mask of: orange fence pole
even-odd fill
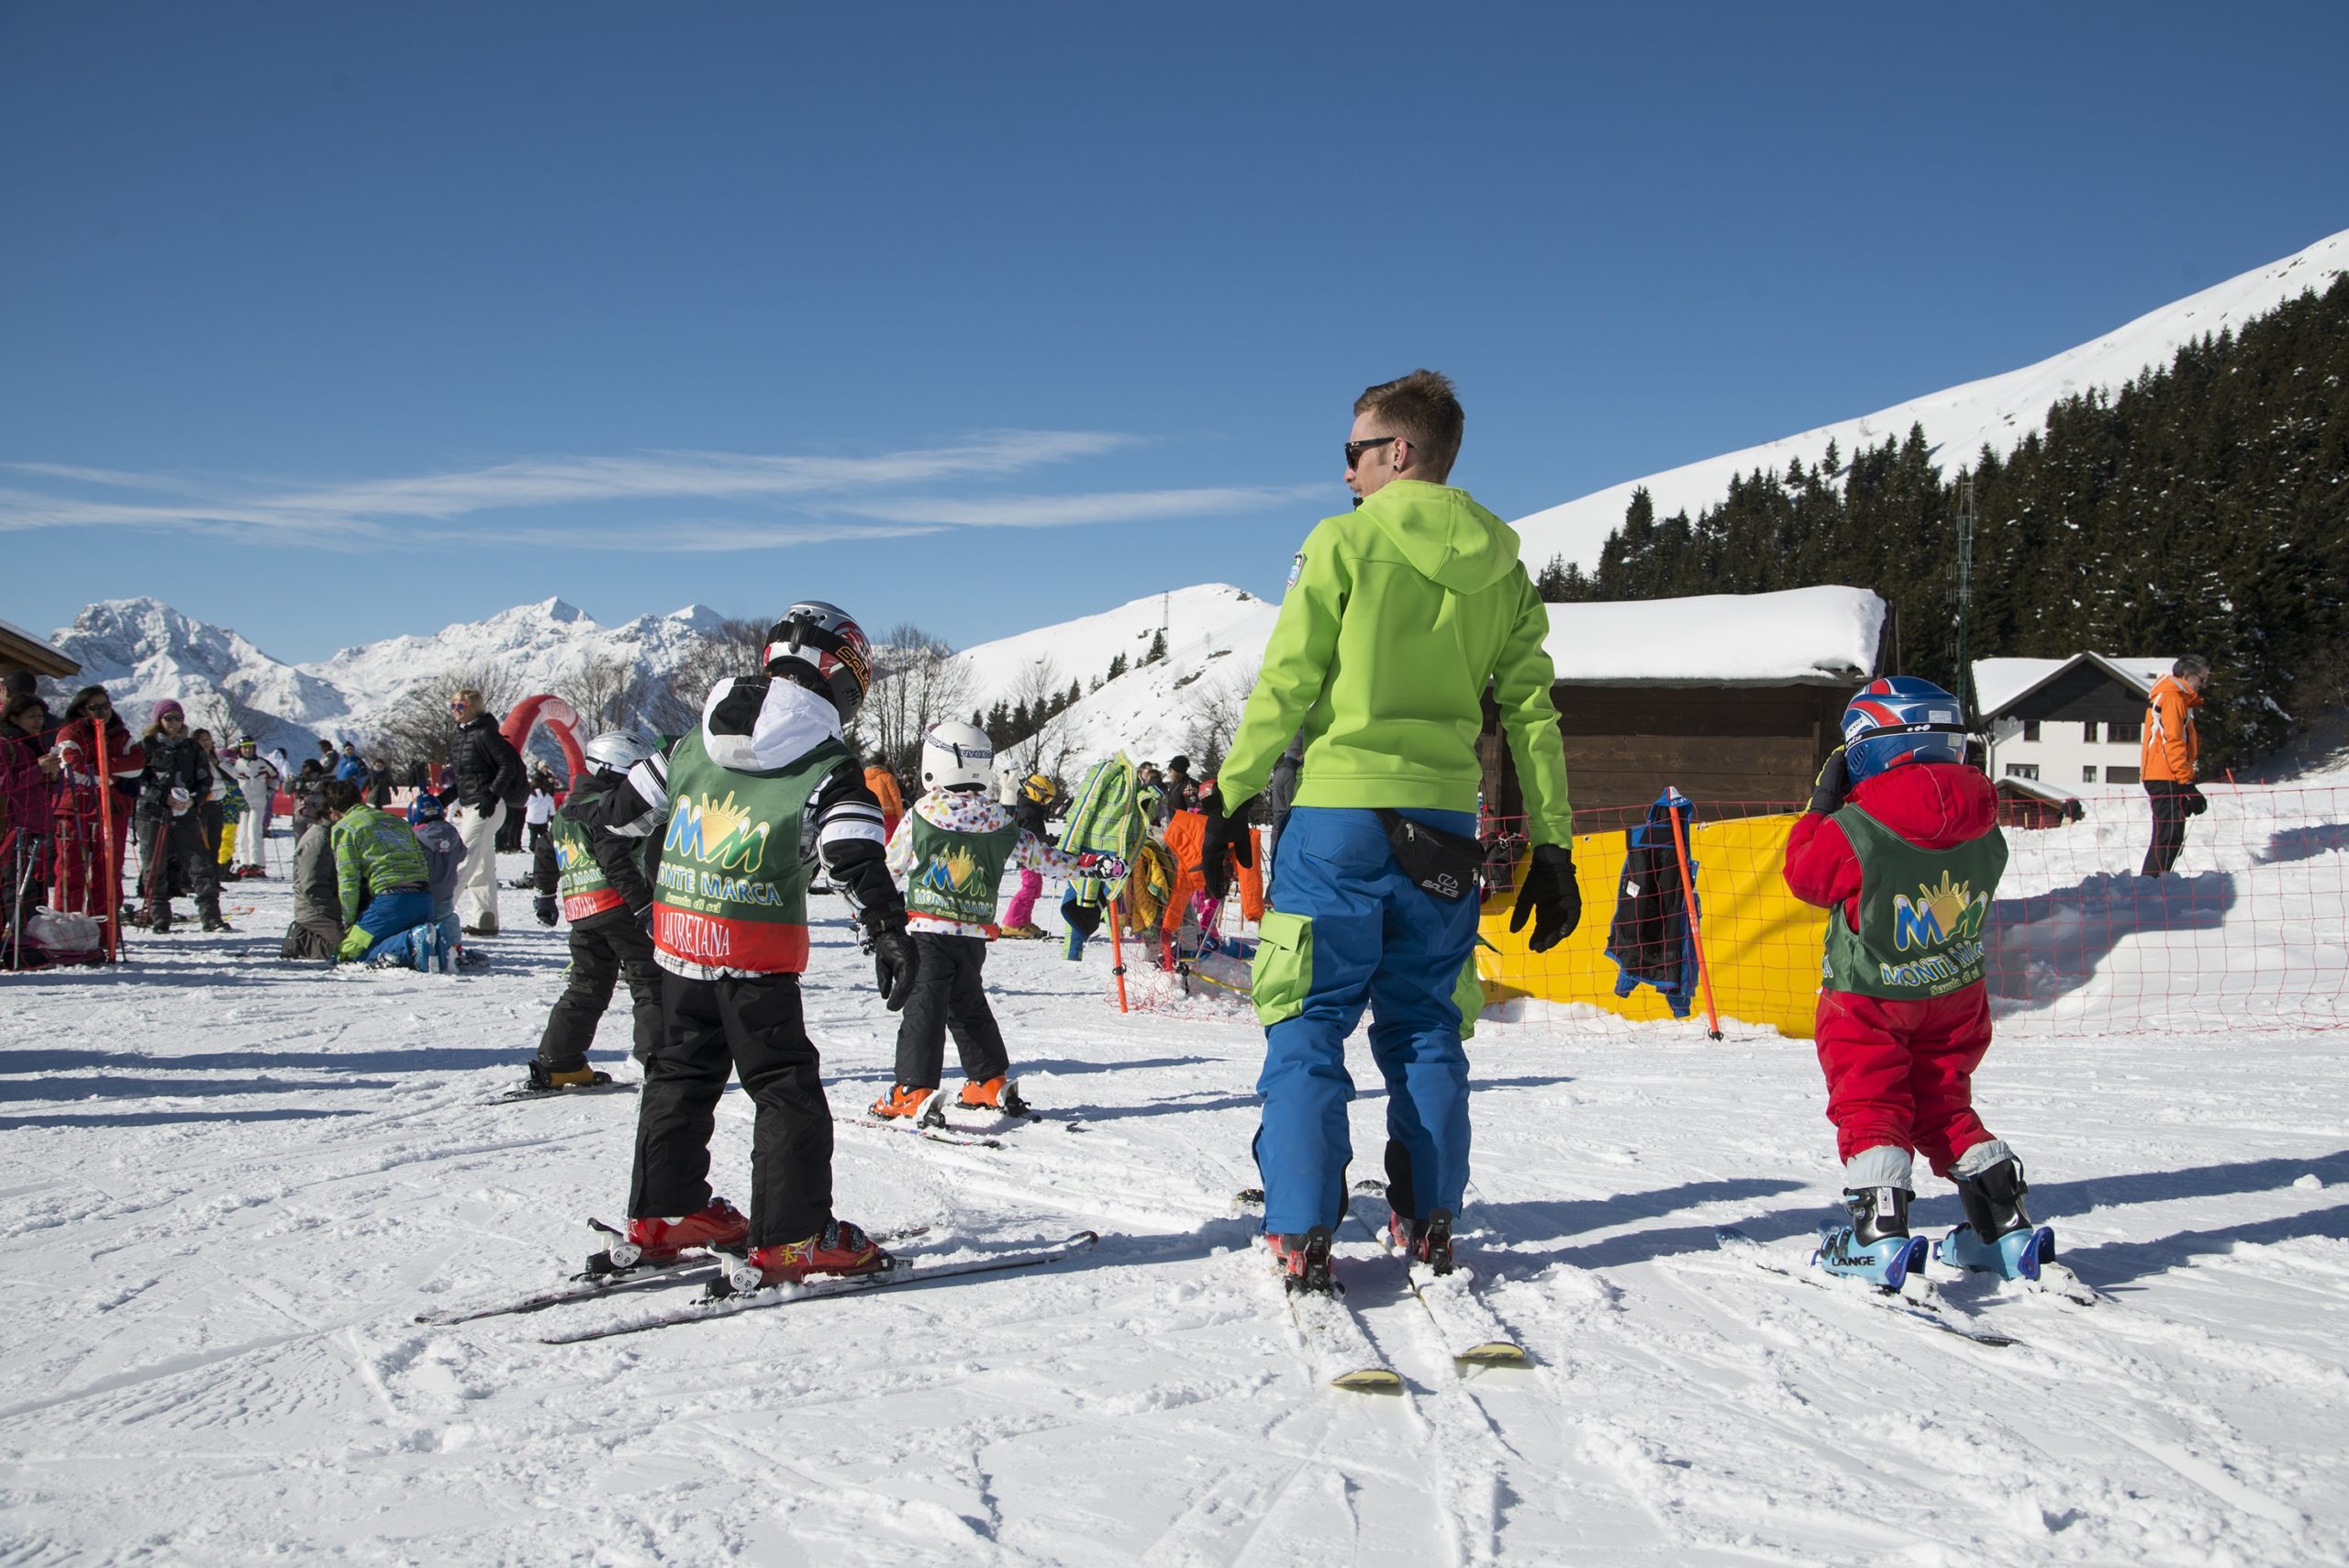
[[[1709,1038],[1717,1041],[1723,1039],[1699,932],[1698,907],[1695,899],[1678,805],[1667,805],[1667,814],[1671,821],[1677,864],[1684,893],[1684,910],[1698,972],[1701,994],[1709,1028]]]
[[[1117,894],[1109,895],[1106,901],[1106,909],[1112,934],[1113,969],[1120,1014],[1129,1012],[1126,982],[1126,970],[1122,957],[1121,931],[1124,917],[1122,890]]]

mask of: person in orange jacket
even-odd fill
[[[890,770],[883,766],[874,765],[864,768],[863,774],[867,787],[874,793],[882,811],[884,839],[894,834],[898,820],[904,814],[904,803],[896,777]]]
[[[2203,704],[2211,668],[2205,658],[2189,654],[2176,661],[2171,674],[2156,682],[2150,692],[2142,740],[2141,779],[2151,801],[2153,837],[2140,874],[2156,878],[2169,873],[2183,847],[2188,816],[2199,815],[2207,806],[2195,783],[2199,744],[2193,711]]]

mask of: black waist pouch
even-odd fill
[[[1381,809],[1378,813],[1403,873],[1423,890],[1450,901],[1467,897],[1475,888],[1484,852],[1478,840],[1455,835],[1404,817],[1396,811]]]

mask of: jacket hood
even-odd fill
[[[839,713],[830,701],[788,681],[763,675],[729,677],[716,684],[706,701],[702,722],[703,740],[709,758],[722,767],[740,772],[766,772],[785,767],[825,741],[843,739]]]
[[[1465,594],[1480,592],[1504,578],[1520,564],[1520,539],[1514,530],[1460,489],[1417,481],[1398,480],[1386,484],[1363,503],[1359,514],[1375,524],[1419,573],[1452,592]]]
[[[1997,824],[1998,796],[1992,782],[1978,770],[1957,762],[1902,764],[1865,781],[1852,790],[1849,800],[1917,848],[1931,851],[1948,849],[1987,834]]]

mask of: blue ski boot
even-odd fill
[[[1923,1270],[1928,1244],[1920,1238],[1910,1237],[1907,1215],[1913,1193],[1896,1186],[1845,1190],[1844,1198],[1853,1223],[1826,1229],[1812,1262],[1831,1273],[1864,1279],[1887,1292],[1898,1293],[1909,1273]]]
[[[1935,1248],[1935,1257],[1950,1266],[1997,1274],[2007,1279],[2040,1280],[2043,1266],[2055,1259],[2055,1242],[2052,1229],[2034,1226],[2022,1200],[2028,1190],[2020,1161],[2011,1154],[1971,1176],[1954,1176],[1968,1223],[1949,1232]]]

